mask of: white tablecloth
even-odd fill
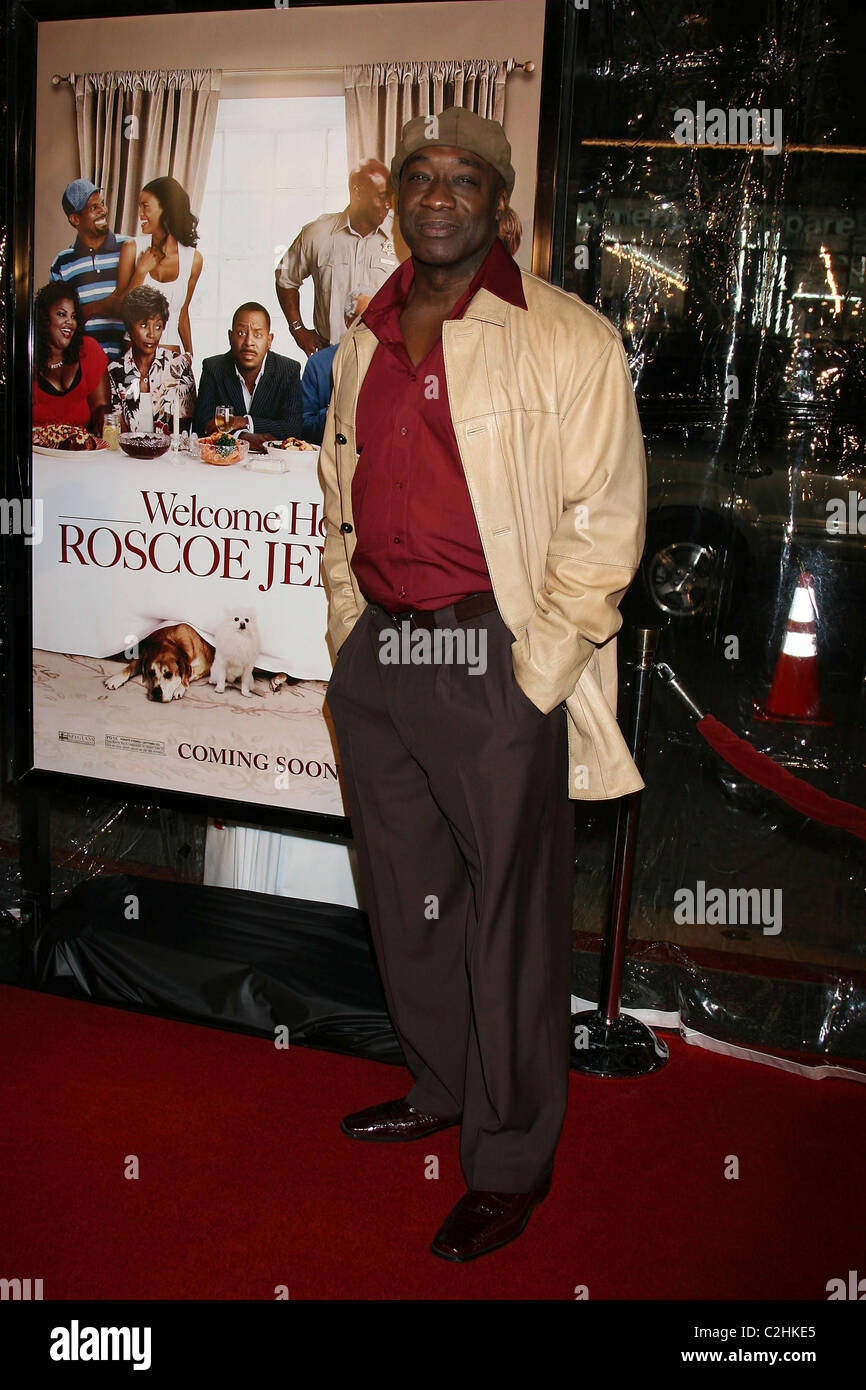
[[[34,498],[42,503],[42,541],[34,547],[34,648],[95,657],[109,657],[167,622],[187,621],[210,640],[227,609],[240,605],[255,610],[261,639],[259,667],[305,679],[328,680],[332,665],[326,644],[327,606],[321,575],[323,540],[323,497],[317,473],[318,453],[296,456],[286,474],[266,474],[236,465],[217,467],[186,458],[178,463],[169,456],[141,462],[113,450],[66,458],[33,455]]]
[[[150,462],[132,460],[121,452],[102,451],[70,458],[33,455],[34,495],[42,504],[41,541],[34,548],[34,647],[42,651],[97,658],[111,657],[166,622],[186,621],[211,641],[226,608],[240,604],[255,609],[261,638],[260,667],[308,680],[328,680],[332,665],[326,644],[327,606],[319,570],[322,547],[322,494],[317,474],[318,453],[294,460],[285,474],[265,474],[237,466],[217,467],[167,456]],[[346,846],[244,826],[208,827],[204,882],[359,907],[352,850]],[[256,517],[234,516],[239,510],[271,515],[272,533],[258,529]],[[139,721],[162,720],[162,710],[142,705]],[[84,765],[73,770],[110,775],[102,751],[96,769]],[[92,700],[87,700],[83,717],[97,719]],[[177,776],[177,763],[164,774],[169,786]],[[341,815],[340,801],[320,808]],[[217,556],[217,572],[206,574]],[[131,778],[139,765],[129,760]],[[230,785],[216,790],[231,795]]]

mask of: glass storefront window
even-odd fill
[[[650,512],[644,564],[626,606],[665,625],[661,652],[700,704],[786,767],[832,795],[866,805],[866,621],[866,138],[854,12],[843,4],[792,0],[783,6],[593,0],[588,9],[566,6],[566,159],[557,171],[551,277],[600,311],[619,329],[628,355],[647,444]],[[865,885],[861,843],[789,814],[709,754],[682,710],[657,686],[631,936],[748,956],[853,966],[860,961]],[[783,887],[788,916],[779,937],[709,925],[683,930],[672,919],[675,888],[715,875],[728,884]],[[813,596],[822,720],[762,718],[803,575]]]

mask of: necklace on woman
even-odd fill
[[[44,369],[47,370],[56,370],[60,368],[65,364],[62,358],[58,362],[46,363]]]

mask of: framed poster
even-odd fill
[[[322,556],[326,529],[314,409],[327,404],[328,371],[309,383],[307,364],[338,342],[361,299],[375,292],[408,253],[396,222],[388,166],[404,120],[458,103],[503,120],[517,173],[508,248],[524,268],[542,269],[533,242],[546,9],[545,0],[389,4],[385,27],[362,5],[171,6],[172,13],[106,14],[110,6],[14,5],[10,10],[13,214],[7,482],[20,486],[22,509],[8,600],[15,615],[12,773],[48,786],[58,776],[171,805],[174,798],[203,797],[209,812],[298,828],[345,829],[338,754],[324,701],[331,667]]]

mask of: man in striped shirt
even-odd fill
[[[85,331],[101,345],[110,361],[123,356],[125,329],[120,313],[120,296],[117,292],[118,283],[125,287],[130,280],[135,263],[135,243],[133,239],[115,235],[107,226],[107,211],[100,191],[90,180],[78,179],[69,184],[63,193],[62,206],[77,235],[73,245],[57,255],[50,269],[50,278],[71,284],[77,290],[85,322]]]

